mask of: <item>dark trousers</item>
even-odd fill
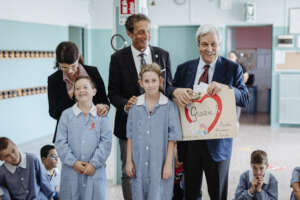
[[[201,190],[202,180],[203,171],[205,174],[208,188],[208,192],[211,200],[227,200],[228,184],[228,176],[230,160],[231,159],[219,162],[215,162],[212,158],[208,150],[207,145],[205,141],[200,140],[198,141],[190,141],[186,142],[184,149],[184,168],[185,200],[196,200]]]

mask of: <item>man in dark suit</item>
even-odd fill
[[[141,95],[142,91],[138,83],[138,74],[142,65],[149,64],[154,62],[159,64],[164,78],[164,88],[168,87],[171,84],[172,80],[170,68],[170,64],[169,53],[162,49],[157,47],[149,46],[150,36],[150,22],[149,18],[142,14],[136,14],[129,16],[125,24],[127,35],[131,38],[132,42],[131,46],[118,51],[111,56],[109,77],[108,94],[109,99],[116,109],[114,129],[114,134],[119,138],[122,166],[122,187],[124,199],[128,200],[132,199],[131,194],[131,188],[130,179],[126,174],[126,141],[127,143],[126,133],[127,113],[131,106],[136,103],[137,96]]]
[[[198,30],[196,35],[198,48],[200,54],[200,58],[188,61],[178,66],[173,82],[173,86],[167,88],[167,94],[178,103],[184,106],[192,102],[190,96],[193,87],[203,82],[208,84],[207,93],[213,95],[219,92],[224,84],[233,89],[237,105],[244,107],[249,102],[248,92],[242,78],[242,68],[237,64],[219,56],[220,40],[218,29],[211,25],[202,25]],[[200,195],[202,180],[202,175],[204,170],[208,187],[208,192],[211,200],[223,200],[227,199],[229,165],[231,156],[232,146],[232,138],[226,139],[203,140],[182,142],[178,144],[180,154],[184,164],[185,196],[185,200],[196,200]]]

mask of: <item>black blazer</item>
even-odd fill
[[[116,107],[116,111],[114,127],[114,134],[119,138],[126,139],[126,132],[127,114],[124,110],[124,107],[132,96],[137,96],[141,95],[139,88],[137,71],[130,46],[116,52],[111,56],[109,76],[108,96],[112,104]],[[170,62],[169,53],[161,48],[155,47],[150,46],[151,53],[152,57],[152,62],[159,64],[162,69],[166,69],[163,74],[165,81],[164,87],[166,88],[172,84],[172,78],[170,66]]]
[[[48,77],[48,97],[49,109],[49,113],[51,117],[57,120],[57,122],[54,134],[53,142],[55,142],[57,128],[58,122],[63,111],[68,108],[72,106],[75,102],[75,100],[70,98],[67,92],[66,85],[66,84],[63,79],[63,73],[60,69]],[[105,89],[104,83],[99,73],[97,68],[95,67],[83,65],[83,66],[87,73],[94,82],[96,86],[97,92],[93,99],[93,103],[96,105],[97,104],[106,104],[109,106],[110,104],[106,94]]]

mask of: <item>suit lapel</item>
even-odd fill
[[[211,80],[216,81],[222,83],[222,82],[224,78],[226,73],[225,72],[225,68],[222,64],[222,60],[220,56],[219,56],[217,60],[213,76],[213,79]]]
[[[159,55],[152,46],[149,46],[151,53],[152,62],[154,63],[154,62],[160,65],[163,63],[160,62],[160,58]]]
[[[197,70],[199,63],[200,59],[196,59],[191,63],[189,73],[188,72],[187,77],[193,77],[191,78],[186,79],[189,80],[187,87],[189,88],[193,88],[197,72]]]
[[[127,66],[129,71],[132,78],[136,79],[137,82],[138,78],[138,77],[136,68],[132,52],[131,47],[132,46],[127,47],[125,54],[124,60],[126,60],[125,64],[126,63],[129,65]]]

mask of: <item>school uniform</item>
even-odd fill
[[[300,167],[296,167],[296,169],[295,167],[292,173],[291,183],[290,186],[292,187],[293,184],[297,182],[300,182]],[[291,194],[290,200],[296,200],[295,196],[293,192],[293,190]]]
[[[7,189],[3,187],[0,186],[0,196],[2,199],[3,200],[11,200],[10,195]]]
[[[57,200],[58,198],[59,191],[60,185],[60,171],[59,173],[58,169],[55,168],[52,176],[48,171],[48,176],[51,184],[53,187],[55,191],[54,198],[54,200]]]
[[[54,191],[52,187],[48,178],[47,173],[45,169],[41,164],[37,157],[30,153],[21,153],[21,160],[20,165],[16,166],[6,163],[3,164],[0,168],[0,186],[6,187],[10,194],[11,199],[18,200],[47,200],[52,198]]]
[[[251,187],[251,182],[254,178],[252,170],[249,170],[245,172],[240,176],[240,180],[235,193],[235,200],[277,200],[278,198],[278,183],[276,179],[271,173],[267,172],[265,173],[264,177],[264,181],[262,187],[262,191],[260,192],[256,192],[252,195],[249,191]]]
[[[179,117],[179,113],[176,105],[160,92],[160,97],[151,114],[150,114],[146,104],[145,95],[139,96],[137,102],[129,111],[127,125],[127,138],[132,138],[132,156],[135,169],[136,177],[132,179],[132,200],[139,200],[145,199],[149,200],[170,200],[172,197],[174,181],[174,169],[172,173],[172,177],[166,180],[162,178],[163,167],[166,158],[168,143],[170,140],[174,141],[182,139]],[[173,170],[174,168],[174,161],[173,163]]]
[[[58,125],[57,136],[55,144],[55,147],[62,163],[61,176],[60,199],[84,200],[82,199],[91,200],[102,200],[106,199],[106,174],[105,170],[106,166],[106,161],[111,151],[112,137],[112,130],[108,117],[101,117],[97,115],[96,107],[93,105],[89,113],[85,114],[79,109],[77,103],[64,111]],[[79,174],[73,169],[73,165],[77,160],[91,163],[96,169],[93,175],[90,176]]]

